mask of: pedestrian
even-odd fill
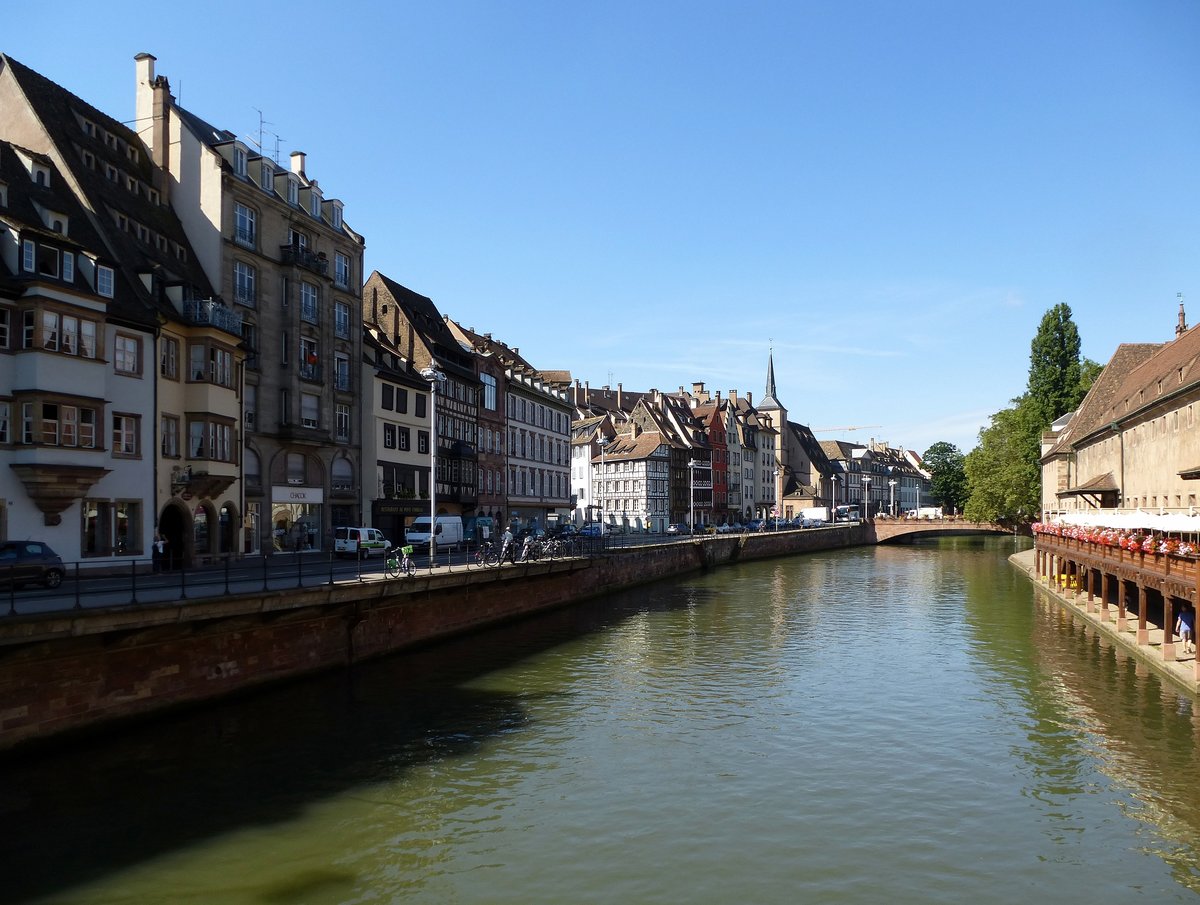
[[[515,551],[513,548],[514,537],[512,531],[511,526],[507,526],[502,537],[502,545],[500,555],[500,562],[503,562],[506,556],[512,556],[515,563]]]
[[[1189,603],[1184,603],[1177,618],[1175,630],[1182,640],[1185,653],[1195,652],[1195,611]]]
[[[166,540],[160,533],[156,532],[152,544],[152,556],[153,572],[158,573],[164,570],[165,553],[167,544]]]

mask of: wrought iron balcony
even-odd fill
[[[206,300],[189,300],[184,303],[184,319],[194,325],[206,325],[215,327],[238,337],[242,337],[242,317],[240,313],[212,299]]]
[[[325,253],[314,253],[305,248],[297,247],[289,244],[280,247],[281,257],[281,262],[285,264],[293,264],[307,269],[324,276],[328,269],[328,261]]]

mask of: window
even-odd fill
[[[63,315],[61,319],[62,333],[62,350],[67,353],[73,355],[77,355],[79,347],[79,319],[73,316]]]
[[[396,439],[397,429],[396,424],[384,423],[383,444],[385,448],[392,449],[396,448],[397,438]]]
[[[398,430],[398,448],[403,451],[408,451],[410,448],[410,429],[406,427],[400,427]]]
[[[22,443],[29,444],[91,448],[95,447],[96,410],[90,407],[44,401],[22,403]]]
[[[337,458],[332,462],[331,471],[331,485],[334,490],[349,491],[354,488],[354,477],[353,464],[346,458]]]
[[[256,211],[240,203],[235,203],[235,240],[242,245],[253,248],[256,244]]]
[[[95,358],[96,354],[96,334],[97,326],[95,322],[83,319],[80,323],[80,336],[81,340],[80,349],[80,353],[83,357],[90,358]]]
[[[247,175],[247,164],[248,158],[247,151],[239,147],[235,147],[233,153],[233,168],[236,175],[244,177]]]
[[[74,282],[74,263],[75,261],[74,254],[68,252],[63,254],[62,259],[62,279],[67,282]]]
[[[302,280],[300,293],[301,307],[301,318],[311,323],[318,323],[318,313],[319,291],[317,285]]]
[[[310,187],[310,212],[313,217],[319,219],[321,215],[321,195],[314,189]]]
[[[119,334],[115,337],[114,358],[114,368],[117,373],[132,374],[140,374],[140,338]]]
[[[234,298],[237,303],[251,307],[256,305],[256,269],[252,266],[240,261],[235,261],[233,270],[234,290]]]
[[[84,556],[119,556],[140,555],[142,551],[142,505],[140,501],[118,501],[84,500],[82,506],[81,551]]]
[[[189,423],[188,454],[189,458],[226,462],[232,462],[234,457],[232,425],[226,421],[193,420]]]
[[[336,353],[334,362],[335,366],[335,385],[336,389],[346,391],[351,390],[350,365],[349,357],[344,353]],[[399,402],[399,393],[397,402]]]
[[[306,234],[289,228],[289,244],[296,250],[302,251],[307,249],[308,242],[308,238]]]
[[[426,415],[426,395],[419,393],[414,393],[414,416],[417,418],[424,418]]]
[[[160,450],[163,457],[176,458],[179,454],[179,418],[163,414],[160,420]]]
[[[0,402],[0,444],[6,444],[10,442],[10,432],[11,402],[4,400]]]
[[[257,399],[257,386],[252,384],[246,384],[243,391],[244,395],[243,407],[244,417],[244,422],[247,428],[254,428],[256,421]]]
[[[281,389],[279,395],[279,423],[283,425],[291,424],[290,394],[288,389]]]
[[[429,454],[429,433],[426,431],[417,431],[418,443],[418,453],[425,454]]]
[[[259,335],[257,325],[249,322],[244,321],[242,325],[242,343],[247,353],[245,364],[248,368],[253,368],[257,369],[259,365],[258,354],[258,347]]]
[[[140,418],[136,415],[113,413],[112,452],[114,456],[136,456],[140,454],[139,437]]]
[[[96,272],[96,290],[98,294],[105,297],[112,298],[114,293],[114,272],[112,268],[104,265],[97,265]]]
[[[343,441],[350,441],[351,433],[351,410],[349,405],[345,404],[337,404],[335,407],[335,433],[336,439]]]
[[[37,248],[36,243],[31,240],[23,240],[22,245],[22,269],[27,272],[34,272],[36,269],[36,256]]]
[[[286,470],[287,480],[289,484],[304,484],[307,479],[307,472],[305,459],[303,455],[299,453],[287,453]]]
[[[41,347],[49,351],[57,351],[59,347],[59,316],[56,312],[48,311],[42,311]]]
[[[342,288],[348,288],[350,283],[350,261],[348,256],[340,253],[335,253],[335,283]]]
[[[300,366],[300,373],[302,377],[315,380],[320,379],[320,370],[319,363],[320,359],[318,341],[303,336],[300,341],[299,356]]]
[[[299,185],[298,180],[294,177],[289,175],[287,187],[287,202],[292,205],[297,205],[298,201]]]
[[[396,402],[395,409],[398,413],[407,414],[408,408],[407,390],[398,386],[396,389]]]
[[[341,230],[343,226],[343,213],[342,206],[336,203],[332,205],[332,225],[334,229]]]
[[[10,331],[11,309],[0,307],[0,350],[8,349],[10,345]]]
[[[389,411],[394,409],[394,387],[390,384],[383,383],[381,389],[381,408]]]
[[[260,167],[260,188],[274,195],[274,167],[269,161],[263,160]]]
[[[301,423],[303,427],[310,428],[319,428],[319,395],[304,393],[301,396]]]
[[[335,318],[335,332],[338,337],[343,338],[350,338],[350,306],[345,302],[339,301],[334,304]]]

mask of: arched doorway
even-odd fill
[[[159,518],[158,531],[165,539],[167,544],[163,564],[163,569],[177,569],[191,564],[190,548],[191,550],[191,513],[180,504],[171,501],[164,509]]]
[[[221,554],[231,554],[238,551],[238,531],[240,527],[240,517],[237,507],[231,502],[227,501],[221,507],[218,517],[218,549]]]

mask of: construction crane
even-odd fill
[[[859,425],[857,426],[849,426],[812,429],[813,433],[831,432],[852,431],[875,428],[881,428],[883,425]]]

